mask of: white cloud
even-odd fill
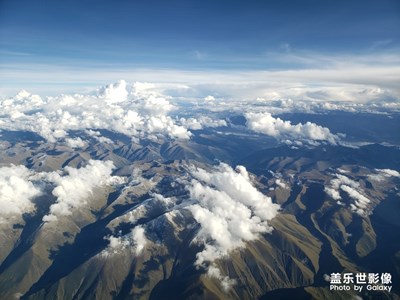
[[[390,169],[375,169],[376,174],[370,174],[368,175],[368,179],[379,182],[383,181],[391,177],[400,177],[400,173],[398,171]]]
[[[13,98],[9,98],[3,101],[2,104],[3,108],[7,110],[12,109],[10,110],[26,111],[36,107],[39,107],[44,104],[44,102],[39,95],[33,95],[28,92],[24,90],[22,90]]]
[[[40,189],[31,182],[31,177],[33,176],[33,172],[28,169],[24,166],[16,166],[12,165],[9,167],[0,167],[0,224],[7,222],[8,219],[19,218],[25,213],[31,213],[35,211],[35,205],[31,200],[41,194]]]
[[[205,97],[204,100],[207,101],[215,101],[215,97],[211,95],[209,95]]]
[[[168,100],[162,97],[156,97],[152,95],[151,95],[147,97],[142,106],[141,109],[145,114],[148,114],[156,116],[163,116],[167,113],[172,110],[173,107]]]
[[[376,169],[376,171],[383,173],[384,176],[389,177],[400,177],[400,173],[398,171],[390,169]]]
[[[76,138],[66,138],[65,140],[67,145],[72,148],[83,148],[87,146],[87,142],[83,141],[80,137]]]
[[[156,193],[151,193],[150,195],[156,200],[162,204],[167,207],[170,207],[175,203],[175,199],[174,199],[170,197],[164,197],[163,195]]]
[[[246,124],[248,128],[256,132],[262,133],[282,140],[286,139],[305,142],[318,142],[323,141],[335,145],[339,142],[340,138],[336,135],[331,133],[329,129],[310,122],[304,124],[300,123],[293,126],[290,121],[285,121],[279,118],[275,118],[269,113],[246,113],[245,116],[247,120]]]
[[[86,130],[85,133],[92,137],[101,143],[105,143],[112,144],[114,143],[111,139],[101,136],[101,133],[98,131],[90,130]]]
[[[145,235],[145,229],[141,225],[134,227],[132,231],[124,236],[109,236],[105,238],[110,242],[106,249],[103,250],[100,255],[103,257],[107,257],[120,254],[127,250],[128,250],[138,256],[142,253],[145,247],[148,242],[148,240]]]
[[[56,221],[61,216],[67,216],[71,215],[73,210],[77,208],[84,207],[95,188],[105,185],[119,185],[125,183],[125,178],[110,175],[115,165],[110,161],[102,161],[90,160],[86,166],[78,169],[67,167],[64,170],[64,174],[61,172],[43,172],[37,173],[28,169],[24,166],[0,167],[0,223],[7,219],[18,217],[25,213],[30,213],[35,212],[35,205],[31,200],[42,192],[38,185],[55,184],[56,186],[51,193],[57,198],[55,203],[51,205],[49,214],[43,217],[44,222]]]
[[[64,139],[68,139],[70,130],[90,130],[98,132],[101,128],[124,134],[136,141],[141,138],[156,140],[164,136],[175,139],[189,139],[192,135],[189,130],[195,130],[210,127],[226,126],[226,120],[216,120],[204,115],[196,117],[176,118],[171,117],[179,108],[188,114],[192,109],[246,112],[249,128],[258,132],[274,136],[285,142],[299,144],[306,142],[314,144],[324,142],[334,144],[339,142],[341,135],[331,133],[329,129],[310,122],[303,124],[293,124],[271,115],[289,111],[302,111],[309,112],[341,109],[351,111],[363,109],[400,109],[400,103],[383,101],[369,105],[355,101],[359,99],[394,99],[385,88],[377,85],[361,85],[354,83],[350,84],[315,88],[304,82],[289,81],[289,85],[275,84],[263,79],[273,75],[294,77],[303,73],[312,78],[311,72],[324,72],[320,70],[280,71],[258,71],[234,73],[218,72],[210,74],[198,72],[164,70],[159,72],[172,81],[161,80],[157,83],[136,82],[129,84],[123,80],[105,86],[92,93],[64,95],[44,98],[22,91],[14,97],[0,100],[0,129],[32,131],[37,133],[49,142],[54,143]],[[100,141],[108,143],[112,142],[100,134],[93,137]],[[217,102],[211,94],[218,95],[218,99],[226,99]],[[142,70],[147,75],[150,70]],[[343,100],[341,102],[330,100]]]
[[[222,163],[209,172],[200,168],[192,169],[193,178],[188,187],[191,198],[197,202],[188,207],[195,219],[201,226],[195,240],[204,245],[204,250],[197,254],[196,265],[205,267],[217,259],[225,257],[232,251],[245,245],[245,242],[257,239],[259,234],[269,232],[273,229],[267,223],[277,214],[280,206],[272,203],[271,199],[260,192],[253,186],[246,169],[241,166],[234,170],[228,165]]]
[[[230,278],[227,276],[223,276],[221,273],[220,269],[214,264],[213,264],[209,266],[207,272],[207,276],[217,279],[220,283],[222,287],[225,292],[229,291],[236,283],[236,281],[235,280]]]
[[[334,174],[335,178],[331,180],[329,186],[325,187],[324,190],[332,199],[336,200],[338,204],[343,205],[342,198],[340,194],[340,190],[346,192],[354,201],[354,203],[350,203],[351,210],[357,213],[362,216],[368,215],[369,211],[369,206],[371,200],[364,196],[360,191],[360,184],[357,182],[342,174]]]
[[[201,116],[197,118],[186,118],[188,119],[182,118],[180,119],[180,123],[188,129],[197,130],[203,129],[205,127],[212,127],[210,128],[217,127],[222,127],[227,126],[227,122],[224,120],[218,120],[205,116]]]
[[[175,124],[172,118],[168,116],[163,116],[155,117],[153,116],[148,119],[145,127],[148,133],[149,132],[153,133],[161,132],[165,132],[171,137],[172,137],[185,140],[189,139],[192,134],[184,127],[179,125]]]
[[[64,138],[71,147],[82,147],[82,143],[77,140],[68,139],[68,131],[73,130],[88,130],[105,129],[124,134],[133,138],[146,138],[157,139],[157,134],[177,139],[189,139],[191,134],[186,128],[178,124],[168,114],[175,108],[165,96],[152,90],[144,84],[136,83],[129,86],[124,80],[100,89],[97,93],[82,95],[77,94],[71,95],[63,95],[56,97],[48,97],[44,102],[40,97],[24,92],[19,93],[16,97],[0,101],[0,107],[3,113],[0,117],[0,129],[31,131],[37,133],[48,141],[54,143]],[[97,133],[96,136],[97,140],[101,138]]]
[[[400,90],[398,84],[400,80],[400,63],[398,49],[384,52],[375,51],[362,54],[322,54],[317,52],[292,50],[289,51],[270,52],[250,59],[257,65],[257,70],[232,69],[228,70],[196,70],[192,71],[175,69],[143,69],[123,67],[117,70],[93,68],[87,65],[69,65],[28,64],[18,65],[4,62],[0,66],[0,80],[10,84],[3,84],[0,93],[9,95],[16,92],[22,88],[31,89],[36,93],[60,92],[69,93],[78,91],[71,90],[71,86],[78,87],[87,91],[96,88],[93,83],[105,84],[111,82],[116,78],[125,78],[129,80],[137,80],[145,82],[155,82],[164,86],[169,85],[168,89],[173,88],[185,92],[179,87],[190,86],[186,90],[186,98],[192,97],[195,93],[201,100],[210,95],[215,95],[238,99],[254,99],[258,97],[263,97],[269,99],[274,95],[275,99],[310,100],[342,100],[360,102],[393,99],[400,100]],[[268,69],[260,70],[260,65],[265,65],[268,60],[275,63],[283,62],[279,69]],[[244,59],[248,63],[249,57],[235,57],[219,58],[234,63]],[[146,86],[149,90],[153,88]]]
[[[114,167],[113,163],[110,161],[100,161],[90,160],[87,165],[87,166],[77,169],[67,166],[64,170],[66,175],[62,176],[55,172],[47,174],[48,180],[55,183],[57,185],[52,192],[57,199],[55,203],[51,205],[49,214],[43,217],[43,221],[46,222],[57,221],[58,217],[71,215],[73,210],[82,207],[87,204],[88,197],[92,195],[94,188],[99,187],[103,185],[121,183],[122,179],[111,176],[111,173]]]
[[[331,198],[338,201],[342,199],[341,198],[339,191],[333,188],[331,188],[325,187],[324,190]]]
[[[148,241],[145,235],[145,229],[141,226],[136,226],[132,231],[132,238],[135,249],[136,256],[142,253]]]
[[[361,215],[365,215],[367,213],[366,211],[370,202],[370,200],[353,188],[349,186],[345,185],[341,185],[341,187],[340,187],[343,191],[347,192],[349,196],[355,200],[354,204],[351,204],[351,209]]]
[[[341,185],[345,184],[354,188],[358,188],[360,184],[357,182],[344,175],[340,174],[335,174],[336,179],[331,180],[330,185],[335,189],[339,189]]]
[[[120,81],[114,84],[111,84],[104,87],[99,90],[99,95],[102,95],[105,99],[108,104],[112,104],[122,102],[126,100],[127,100],[128,93],[126,89],[127,85],[125,81],[124,80],[120,80]]]
[[[280,187],[284,189],[288,189],[288,186],[284,183],[286,182],[284,182],[280,179],[276,179],[275,184]]]
[[[129,249],[133,247],[131,239],[127,238],[128,237],[112,236],[108,236],[104,238],[109,241],[109,244],[106,249],[105,249],[99,254],[103,257],[106,258],[112,256],[121,254],[125,249]]]

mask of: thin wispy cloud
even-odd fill
[[[226,70],[222,69],[176,68],[148,68],[120,67],[113,68],[89,65],[80,67],[75,65],[19,64],[13,64],[3,63],[0,79],[4,84],[0,89],[0,94],[10,96],[22,89],[27,89],[36,93],[55,94],[90,90],[101,84],[105,84],[122,78],[129,81],[141,81],[166,84],[176,84],[185,85],[189,87],[187,96],[193,96],[193,88],[197,92],[196,96],[203,97],[213,93],[236,99],[264,97],[269,98],[273,95],[280,98],[320,100],[366,101],[375,100],[400,100],[400,89],[398,85],[400,81],[400,56],[394,53],[355,55],[325,55],[313,52],[297,53],[292,52],[286,53],[271,53],[267,55],[269,60],[279,60],[286,63],[277,68],[253,69],[234,69]],[[207,90],[209,94],[201,94],[201,89]]]

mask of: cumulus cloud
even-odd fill
[[[35,205],[31,200],[41,194],[40,188],[35,185],[31,180],[34,173],[24,166],[16,166],[12,165],[8,167],[0,167],[0,224],[7,222],[7,220],[20,217],[25,213],[31,213],[35,211]]]
[[[148,240],[145,235],[145,230],[143,226],[140,225],[135,227],[132,231],[124,236],[107,236],[106,239],[110,242],[106,249],[101,252],[101,256],[106,257],[117,255],[123,253],[123,251],[128,250],[136,255],[140,255],[143,251],[145,247],[148,242]]]
[[[188,119],[182,118],[180,119],[180,123],[188,129],[197,130],[203,129],[205,127],[211,127],[209,128],[216,127],[222,127],[227,126],[227,122],[224,120],[213,119],[209,117],[205,116],[201,116],[197,118],[186,118]]]
[[[215,101],[215,97],[211,95],[209,95],[205,97],[204,100],[207,101]]]
[[[361,215],[365,215],[366,214],[366,210],[368,207],[368,203],[370,203],[370,200],[352,187],[345,185],[341,185],[341,187],[340,187],[343,191],[347,192],[350,197],[355,200],[354,204],[351,204],[350,206],[352,210]]]
[[[281,140],[291,140],[305,142],[326,142],[335,146],[340,140],[339,136],[332,134],[328,128],[320,126],[314,123],[308,122],[304,124],[300,123],[293,126],[290,121],[285,121],[279,118],[275,118],[270,113],[264,112],[266,113],[246,113],[245,116],[247,120],[246,124],[248,128],[256,132],[265,134]]]
[[[83,206],[87,204],[88,199],[92,194],[95,188],[104,185],[121,183],[123,179],[118,177],[110,176],[114,166],[111,161],[102,161],[90,160],[87,166],[77,169],[67,166],[64,170],[65,174],[64,176],[54,172],[47,175],[49,181],[54,182],[57,186],[53,189],[52,193],[57,199],[55,203],[51,205],[49,214],[43,217],[43,221],[46,222],[57,221],[58,217],[71,215],[73,210]]]
[[[197,130],[206,127],[218,127],[227,125],[225,120],[218,120],[205,116],[179,118],[176,112],[178,108],[185,113],[192,112],[192,108],[202,110],[246,112],[247,126],[254,131],[269,135],[288,143],[322,143],[338,144],[342,135],[330,133],[329,129],[310,122],[303,124],[294,124],[271,115],[289,111],[318,112],[336,109],[354,111],[382,108],[393,109],[400,109],[399,103],[391,102],[382,102],[377,106],[366,106],[362,103],[330,101],[319,101],[330,98],[327,88],[323,92],[304,90],[310,87],[296,85],[290,89],[278,87],[264,87],[259,89],[256,94],[242,95],[246,100],[242,100],[237,86],[231,89],[229,84],[221,84],[215,94],[204,85],[161,83],[146,83],[136,82],[129,84],[122,80],[112,84],[107,85],[90,94],[73,94],[42,98],[24,91],[11,98],[0,100],[0,108],[2,112],[0,119],[0,129],[30,131],[35,132],[51,143],[67,139],[71,130],[82,130],[99,132],[100,128],[124,134],[136,141],[141,138],[157,140],[163,137],[187,140],[192,136],[190,130]],[[377,87],[364,89],[364,95],[382,95],[386,92]],[[331,99],[347,100],[354,97],[343,92],[343,97],[333,97]],[[100,135],[92,136],[99,141],[111,142]],[[236,97],[232,98],[224,89],[230,89]],[[210,94],[220,95],[221,101],[217,101]],[[188,91],[187,95],[180,95],[183,91]],[[245,85],[251,89],[255,84]],[[192,97],[191,92],[196,93],[196,97]],[[178,95],[175,99],[169,95]],[[290,90],[289,95],[283,92]],[[230,101],[222,101],[224,98]]]
[[[376,174],[372,174],[368,175],[368,178],[371,180],[379,182],[383,181],[391,177],[400,177],[400,173],[398,171],[390,169],[375,169]]]
[[[111,104],[125,101],[127,99],[128,93],[126,89],[127,85],[125,81],[123,80],[122,80],[118,82],[117,83],[108,85],[99,89],[99,95],[103,96],[105,99],[107,103]]]
[[[390,169],[377,169],[375,170],[381,173],[385,176],[390,177],[400,177],[400,173],[398,171]]]
[[[0,129],[30,131],[37,133],[49,142],[56,142],[63,138],[67,139],[70,130],[88,130],[105,129],[124,134],[133,138],[157,138],[157,135],[164,135],[170,138],[179,139],[189,139],[191,135],[187,129],[174,121],[169,114],[174,108],[167,97],[148,88],[145,84],[135,83],[129,87],[125,81],[121,80],[98,90],[96,93],[83,95],[78,94],[70,95],[63,95],[56,97],[49,97],[43,100],[38,96],[30,94],[24,91],[19,93],[16,97],[0,101],[0,107],[3,113],[0,117]],[[69,139],[65,141],[72,146],[77,147],[83,146],[78,140]],[[99,135],[94,136],[99,139]]]
[[[362,216],[368,214],[368,205],[371,201],[359,191],[361,189],[359,183],[342,174],[334,174],[335,178],[330,181],[329,185],[324,188],[325,191],[330,197],[338,202],[338,204],[345,205],[341,202],[342,198],[340,194],[340,189],[348,194],[350,198],[354,200],[354,203],[350,203],[351,210]]]
[[[72,148],[83,148],[87,146],[87,143],[84,141],[79,137],[77,138],[66,138],[65,141],[68,146]]]
[[[155,198],[153,199],[157,201],[160,203],[164,206],[166,207],[170,207],[175,204],[176,199],[169,197],[164,197],[163,195],[156,193],[151,193],[150,195]]]
[[[334,189],[339,189],[341,185],[343,185],[344,184],[354,188],[358,188],[360,184],[357,182],[342,174],[335,174],[336,179],[335,177],[330,183],[331,185]]]
[[[102,161],[90,160],[87,166],[77,169],[70,167],[64,168],[64,173],[60,172],[40,172],[38,173],[28,169],[24,166],[13,166],[0,168],[0,223],[7,219],[18,217],[25,213],[31,213],[35,211],[35,206],[31,199],[40,195],[41,189],[37,186],[45,184],[56,185],[52,192],[56,198],[56,202],[50,206],[50,213],[42,218],[44,222],[56,221],[61,216],[67,216],[71,215],[73,210],[87,204],[88,199],[92,194],[95,188],[104,185],[117,185],[125,182],[124,178],[116,176],[110,176],[114,166],[111,161]]]
[[[114,143],[111,139],[101,136],[101,133],[98,131],[90,130],[86,130],[85,133],[92,137],[96,140],[100,142],[101,143],[113,144]]]
[[[12,113],[13,112],[25,112],[29,111],[33,108],[37,108],[41,106],[45,103],[41,98],[39,95],[30,94],[30,93],[24,90],[22,90],[13,98],[9,98],[2,101],[2,105],[4,109]]]
[[[147,120],[145,128],[147,132],[167,132],[170,137],[186,140],[190,138],[192,134],[184,127],[179,125],[175,124],[172,118],[168,116],[157,116],[159,117],[152,116]]]
[[[230,278],[227,276],[223,276],[221,273],[220,269],[214,264],[210,265],[207,271],[207,276],[217,279],[220,283],[222,287],[225,292],[229,291],[236,283],[236,281],[235,280]]]
[[[197,254],[196,266],[206,267],[211,264],[217,259],[227,256],[231,251],[244,246],[246,242],[257,239],[259,234],[269,232],[273,229],[268,225],[268,221],[275,217],[279,210],[279,205],[272,203],[271,199],[260,192],[252,185],[248,172],[243,166],[239,166],[235,170],[226,164],[222,163],[209,172],[200,168],[194,168],[192,171],[193,178],[188,187],[191,197],[196,203],[187,207],[201,227],[195,239],[199,243],[203,244],[204,248],[201,252]]]
[[[340,199],[341,201],[341,197],[339,191],[333,188],[325,187],[324,190],[331,198],[339,202]]]
[[[147,243],[147,239],[145,235],[145,229],[141,226],[136,226],[132,231],[132,236],[133,244],[135,248],[135,252],[137,256],[138,255],[142,253]]]

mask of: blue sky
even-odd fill
[[[396,55],[400,43],[400,2],[396,0],[378,0],[332,1],[324,0],[240,1],[236,0],[208,1],[181,0],[177,1],[153,0],[130,1],[78,0],[67,1],[55,0],[0,0],[0,59],[2,90],[24,88],[24,84],[33,89],[44,90],[44,86],[53,84],[58,87],[83,84],[91,85],[113,79],[106,76],[96,78],[95,74],[107,72],[129,74],[129,70],[186,70],[203,72],[249,70],[292,70],[308,68],[322,62],[317,59],[313,62],[311,56],[338,59],[342,57],[378,56],[391,57]],[[86,72],[89,78],[73,80],[74,74],[80,71]],[[35,81],[34,72],[41,78]],[[49,74],[46,82],[43,73]]]

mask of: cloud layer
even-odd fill
[[[14,93],[22,88],[34,89],[36,93],[71,92],[71,86],[82,87],[87,90],[95,88],[99,84],[111,82],[117,78],[123,78],[148,82],[157,82],[163,85],[175,86],[175,92],[187,98],[195,96],[203,99],[208,96],[222,96],[228,99],[250,99],[260,97],[268,99],[317,100],[330,101],[334,100],[343,101],[361,102],[370,101],[386,101],[390,99],[399,101],[400,97],[399,81],[400,67],[398,48],[385,52],[369,52],[353,54],[332,54],[294,50],[289,51],[269,52],[259,55],[256,70],[244,70],[240,69],[218,70],[213,69],[197,70],[144,68],[138,69],[121,66],[118,70],[107,68],[95,68],[91,65],[72,66],[66,63],[57,65],[35,64],[19,64],[5,63],[1,65],[0,79],[9,84],[4,84],[0,91],[4,95]],[[255,57],[231,57],[231,64],[254,61]],[[281,68],[269,69],[268,65],[274,66],[281,63]],[[259,70],[264,64],[265,70]],[[224,55],[224,60],[229,59]]]
[[[168,114],[173,109],[173,105],[162,95],[150,90],[148,85],[136,83],[129,87],[124,80],[104,87],[92,95],[63,95],[56,97],[49,97],[44,100],[40,97],[24,91],[19,93],[16,97],[7,99],[0,102],[0,106],[3,113],[0,119],[0,129],[11,130],[19,130],[36,132],[46,140],[52,143],[66,138],[66,143],[72,147],[84,147],[83,141],[68,139],[68,131],[75,130],[107,129],[115,132],[122,133],[135,139],[140,138],[157,139],[158,133],[172,138],[181,139],[189,139],[191,134],[186,128],[176,123]]]
[[[168,139],[189,140],[195,133],[190,131],[208,128],[227,127],[232,125],[226,117],[229,114],[235,113],[244,115],[247,121],[246,125],[250,130],[273,137],[284,143],[300,146],[304,144],[315,145],[326,143],[337,145],[345,136],[340,133],[334,133],[328,128],[309,122],[294,124],[277,116],[282,113],[299,112],[323,113],[334,110],[376,112],[400,111],[400,102],[391,101],[367,104],[363,103],[331,101],[295,100],[270,95],[247,99],[231,99],[224,95],[209,95],[210,90],[206,89],[200,93],[208,96],[199,97],[191,85],[159,83],[157,84],[136,82],[130,85],[123,80],[107,85],[89,94],[76,94],[42,98],[24,91],[11,98],[0,100],[0,130],[25,131],[35,132],[50,143],[62,143],[74,149],[85,149],[90,143],[82,136],[78,137],[70,131],[80,131],[102,143],[114,143],[109,137],[102,136],[102,129],[123,134],[131,138],[134,143],[142,139],[157,141]],[[192,90],[194,95],[189,95]]]

